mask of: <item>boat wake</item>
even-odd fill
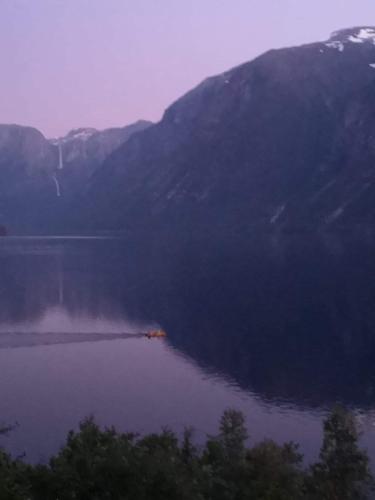
[[[25,347],[31,347],[55,345],[80,343],[105,341],[133,339],[136,338],[145,338],[147,333],[100,333],[48,332],[2,332],[0,335],[0,349],[9,349]]]

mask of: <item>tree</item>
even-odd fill
[[[225,410],[220,422],[220,431],[216,437],[208,438],[203,449],[194,445],[191,430],[187,429],[181,439],[168,429],[141,437],[136,435],[120,433],[113,428],[101,429],[91,417],[81,422],[78,432],[70,431],[64,446],[50,461],[49,465],[30,466],[20,459],[14,460],[0,448],[0,500],[151,500],[242,500],[246,499],[267,500],[364,500],[372,482],[366,453],[358,448],[359,435],[353,415],[337,407],[324,423],[324,437],[319,462],[307,471],[302,468],[302,457],[295,443],[278,444],[271,440],[265,440],[254,446],[247,446],[247,433],[243,414],[234,410]],[[10,428],[2,428],[0,433],[6,433]]]
[[[41,487],[46,488],[42,495],[35,498],[52,499],[58,499],[100,500],[108,498],[115,499],[126,498],[126,494],[131,490],[133,478],[132,463],[134,440],[134,435],[117,433],[112,427],[101,430],[91,417],[80,423],[79,432],[70,431],[65,445],[56,456],[51,459],[50,466],[44,473],[44,478],[49,475],[48,479],[43,481],[43,474],[39,474],[38,481],[39,492]]]
[[[218,435],[207,440],[202,459],[202,464],[205,475],[205,481],[204,485],[205,497],[217,500],[229,500],[240,498],[241,486],[241,481],[245,464],[246,448],[246,442],[248,435],[245,425],[244,417],[242,413],[233,409],[226,409],[223,414],[220,421],[220,431]]]
[[[221,441],[226,458],[234,464],[244,458],[246,441],[248,438],[248,433],[245,424],[244,415],[240,412],[232,409],[225,410],[220,422],[220,429],[219,440]]]
[[[243,498],[255,498],[258,500],[297,500],[303,498],[304,472],[301,467],[302,461],[302,456],[298,451],[298,446],[291,442],[283,445],[279,445],[273,441],[268,439],[247,450],[245,476],[243,480],[244,488],[244,493]]]
[[[28,498],[29,489],[30,489],[29,475],[31,467],[25,464],[20,460],[12,460],[11,456],[1,449],[0,450],[0,500],[23,500]],[[6,435],[14,429],[14,425],[0,426],[0,435]]]
[[[342,407],[336,407],[324,422],[324,435],[319,462],[312,467],[312,476],[308,487],[313,498],[318,498],[322,500],[343,500],[366,499],[369,489],[373,487],[373,482],[369,467],[369,460],[366,452],[358,447],[359,433],[354,416]]]

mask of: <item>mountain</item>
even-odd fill
[[[6,226],[32,225],[39,210],[39,206],[47,201],[49,192],[53,193],[55,187],[53,170],[55,152],[53,147],[36,128],[13,125],[0,125],[0,222]]]
[[[0,124],[0,157],[1,175],[5,174],[5,170],[9,170],[9,172],[15,174],[23,172],[27,176],[51,163],[52,163],[53,149],[40,132],[35,128],[16,125],[8,125]]]
[[[178,237],[206,238],[210,234],[221,241],[229,236],[250,234],[254,228],[279,231],[320,230],[360,227],[372,228],[375,218],[375,27],[358,27],[335,32],[329,40],[302,46],[269,51],[252,61],[206,80],[169,107],[160,122],[133,137],[106,160],[93,177],[88,190],[89,219],[94,229],[118,229],[158,237],[165,232]]]
[[[131,135],[148,127],[151,123],[142,120],[128,126],[100,131],[93,129],[77,129],[70,132],[64,137],[48,140],[39,131],[34,128],[17,125],[0,125],[0,224],[9,228],[10,232],[26,232],[30,233],[47,232],[58,232],[62,229],[70,231],[68,213],[86,187],[89,179],[101,163],[114,150],[129,139]]]

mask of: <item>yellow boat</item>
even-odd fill
[[[152,330],[145,334],[146,337],[150,339],[153,338],[165,338],[167,335],[165,331],[160,329],[158,330]]]

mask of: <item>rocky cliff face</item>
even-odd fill
[[[41,169],[53,164],[53,149],[40,132],[34,128],[30,127],[24,127],[17,125],[4,125],[0,124],[0,163],[2,171],[6,169],[24,170],[25,173],[32,174],[34,169]]]
[[[47,201],[51,192],[51,198],[55,188],[53,179],[54,149],[39,131],[33,128],[14,125],[0,125],[0,222],[5,228],[20,224],[32,225],[39,210],[40,204]]]
[[[161,122],[131,139],[108,159],[94,177],[90,188],[91,216],[94,227],[137,230],[142,226],[148,234],[163,229],[184,234],[205,234],[210,231],[218,235],[241,234],[258,227],[274,230],[316,230],[358,226],[371,227],[375,221],[375,111],[375,27],[359,27],[335,32],[329,40],[303,46],[270,51],[258,58],[218,76],[209,78],[175,103],[167,110]]]

